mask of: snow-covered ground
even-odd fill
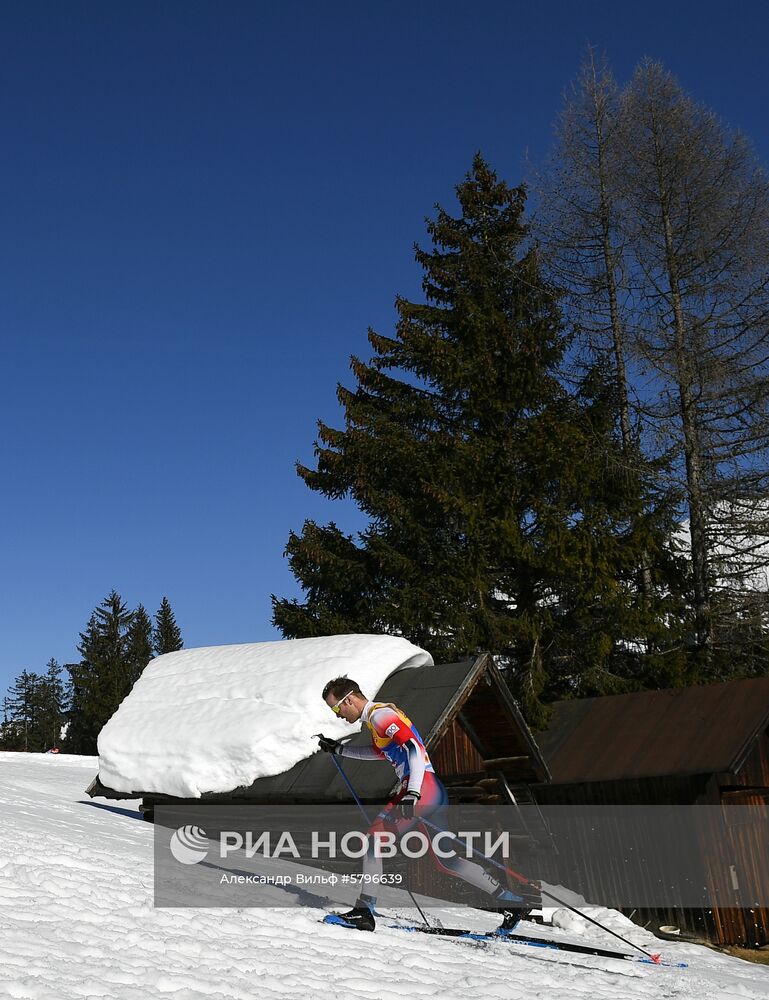
[[[747,963],[693,945],[662,943],[613,912],[603,910],[602,919],[649,950],[662,951],[665,959],[690,962],[689,969],[663,968],[590,957],[529,950],[499,942],[479,945],[412,934],[380,926],[373,935],[320,924],[323,911],[310,909],[153,909],[153,826],[141,821],[134,802],[91,801],[82,792],[96,771],[94,758],[0,753],[0,997],[60,1000],[84,998],[209,1000],[295,998],[306,1000],[400,1000],[404,997],[465,1000],[469,997],[588,1000],[678,997],[759,1000],[769,998],[769,968]],[[568,916],[569,938],[615,946],[612,937],[576,925]],[[460,911],[466,926],[490,928],[494,918],[486,912]],[[531,933],[544,933],[540,927],[521,925]]]

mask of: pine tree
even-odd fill
[[[55,659],[51,658],[48,662],[46,673],[41,677],[38,689],[38,713],[36,721],[36,729],[42,749],[47,749],[58,746],[61,741],[61,731],[66,719],[66,698],[64,684],[61,678],[62,668]]]
[[[625,226],[633,256],[634,298],[638,305],[636,350],[654,374],[655,388],[646,410],[674,447],[678,460],[678,483],[689,521],[695,634],[706,672],[736,673],[741,650],[730,638],[737,618],[746,613],[749,624],[763,626],[764,610],[752,621],[753,592],[740,586],[740,579],[765,566],[765,548],[769,540],[769,510],[764,499],[769,482],[769,347],[765,330],[769,300],[769,180],[745,137],[724,127],[711,111],[695,103],[659,63],[647,60],[639,66],[621,101],[627,136],[623,169],[627,189]],[[722,549],[727,549],[733,572],[719,573]],[[748,628],[748,646],[754,645],[754,629]],[[767,639],[761,657],[765,664]]]
[[[153,657],[152,634],[152,623],[143,605],[139,604],[133,615],[126,634],[126,666],[129,691]]]
[[[632,450],[637,442],[637,415],[631,407],[632,356],[628,333],[630,292],[626,258],[627,235],[623,227],[622,157],[626,139],[620,91],[605,58],[597,60],[594,51],[588,49],[578,78],[565,95],[563,106],[555,127],[556,147],[538,181],[539,207],[535,224],[536,233],[546,255],[546,267],[562,290],[562,307],[578,329],[580,348],[591,358],[599,357],[610,365],[616,389],[617,417],[625,452]]]
[[[297,467],[307,486],[332,499],[352,498],[370,520],[357,539],[308,520],[300,535],[291,533],[286,550],[291,568],[305,591],[304,602],[273,598],[274,623],[289,637],[344,631],[387,631],[404,635],[446,660],[490,649],[508,663],[513,687],[531,721],[542,721],[541,696],[576,689],[591,669],[590,689],[614,683],[611,665],[623,629],[650,631],[648,615],[622,577],[637,571],[639,552],[659,545],[659,535],[628,514],[638,503],[638,483],[628,475],[604,405],[611,388],[595,368],[579,395],[569,394],[558,376],[568,344],[553,291],[542,279],[536,250],[527,246],[523,188],[511,188],[497,178],[479,155],[457,192],[462,214],[454,218],[441,208],[428,226],[433,248],[415,250],[424,272],[425,303],[397,299],[398,322],[394,339],[368,332],[374,355],[368,365],[353,357],[356,390],[337,389],[346,417],[343,431],[319,422],[316,469]]]
[[[127,636],[133,616],[114,589],[91,616],[85,631],[81,633],[78,649],[81,656],[80,663],[67,666],[70,673],[72,709],[66,743],[68,751],[85,754],[95,754],[98,734],[130,689],[132,681],[127,659]]]
[[[3,699],[3,719],[0,725],[0,749],[10,751],[20,749],[17,745],[17,731],[16,726],[12,718],[12,714],[9,696],[6,694]]]
[[[564,301],[589,356],[610,356],[619,390],[618,420],[637,460],[646,463],[657,493],[687,527],[688,599],[683,607],[692,674],[702,680],[764,671],[769,642],[766,589],[755,581],[764,577],[769,539],[769,507],[765,499],[769,478],[769,363],[766,333],[769,287],[769,179],[745,137],[724,126],[707,108],[697,104],[659,63],[646,59],[621,91],[605,63],[589,53],[578,82],[567,97],[557,128],[557,147],[541,191],[540,235],[548,251],[548,267],[567,291]]]
[[[8,718],[11,728],[11,740],[16,745],[12,748],[27,751],[36,751],[40,749],[37,728],[39,705],[38,695],[41,678],[37,673],[24,670],[15,680],[9,691],[5,703]]]
[[[164,596],[155,617],[155,627],[152,638],[154,651],[157,656],[182,649],[184,644],[180,630],[176,622],[169,600]]]
[[[681,516],[680,491],[674,481],[674,455],[666,444],[661,450],[659,441],[667,436],[649,430],[649,414],[641,401],[645,393],[639,377],[637,286],[638,269],[632,264],[633,246],[629,217],[626,166],[628,147],[641,140],[633,134],[627,111],[626,93],[621,92],[606,62],[588,49],[579,77],[566,95],[556,127],[556,146],[546,168],[538,177],[540,202],[535,234],[543,247],[546,273],[563,289],[561,305],[578,335],[572,365],[577,361],[602,369],[611,383],[617,425],[627,474],[635,480],[643,500],[634,516],[654,525],[650,551],[640,550],[636,586],[651,615],[649,633],[635,635],[634,646],[641,642],[647,653],[642,668],[644,683],[654,687],[691,681],[697,669],[688,652],[689,614],[685,560],[674,555],[673,536],[677,533]],[[642,523],[635,528],[644,535]]]

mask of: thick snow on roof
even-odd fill
[[[123,792],[157,792],[191,799],[207,792],[224,792],[250,784],[257,778],[285,771],[317,749],[313,735],[321,731],[335,738],[350,734],[350,726],[333,715],[320,696],[326,681],[343,674],[355,679],[366,694],[373,697],[389,675],[399,669],[433,664],[430,654],[402,638],[382,635],[343,635],[326,637],[187,649],[161,656],[152,661],[99,735],[99,777],[104,785]]]

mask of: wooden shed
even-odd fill
[[[421,667],[396,672],[387,679],[375,696],[377,701],[393,701],[405,709],[421,733],[436,768],[447,787],[452,802],[502,801],[513,805],[532,801],[529,786],[549,782],[550,775],[542,755],[490,654],[485,654],[456,663]],[[205,794],[193,801],[264,804],[320,804],[349,801],[349,792],[324,753],[314,753],[281,774],[259,778],[250,785],[226,792]],[[364,802],[384,802],[396,788],[393,770],[388,764],[347,760],[344,768]],[[149,819],[155,805],[165,802],[181,802],[186,800],[138,789],[121,793],[102,784],[97,777],[87,790],[89,795],[123,799],[142,798],[142,809]],[[364,731],[351,738],[350,745],[368,745],[369,736]]]
[[[687,688],[629,694],[555,703],[548,731],[536,735],[551,774],[551,781],[534,790],[540,805],[765,805],[769,799],[769,678],[758,678]],[[761,947],[769,942],[769,908],[723,908],[689,910],[667,908],[634,913],[633,919],[643,924],[670,924],[718,943]],[[708,841],[708,856],[701,859],[709,880],[723,879],[725,871],[744,883],[760,879],[757,865],[765,865],[769,846],[753,832],[713,848],[713,838]],[[599,889],[598,879],[607,877],[585,869],[583,890]]]
[[[448,789],[450,803],[501,803],[514,807],[515,828],[508,831],[523,843],[534,845],[548,835],[544,824],[535,822],[539,812],[529,787],[549,782],[548,766],[490,654],[485,654],[456,663],[417,667],[393,673],[376,693],[365,692],[380,701],[396,703],[405,710],[421,733],[437,772]],[[259,778],[250,785],[226,792],[205,794],[199,799],[184,799],[138,789],[120,793],[95,778],[86,791],[91,797],[140,798],[143,816],[151,821],[156,805],[205,803],[271,805],[319,805],[350,802],[349,790],[325,753],[316,752],[281,774]],[[398,784],[390,764],[347,759],[344,768],[363,803],[382,803],[392,795]],[[421,865],[416,877],[419,891],[441,896],[441,878],[429,863]],[[366,731],[353,736],[349,745],[369,745],[370,739]],[[533,895],[528,905],[539,905]]]

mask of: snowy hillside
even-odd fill
[[[75,1000],[81,998],[211,1000],[301,998],[305,1000],[400,1000],[404,997],[464,1000],[468,997],[589,1000],[675,997],[762,1000],[769,996],[769,970],[690,945],[665,945],[608,910],[601,915],[615,928],[673,960],[690,962],[690,969],[660,968],[592,957],[526,950],[500,941],[482,945],[423,936],[381,927],[372,935],[321,924],[322,909],[154,910],[152,903],[152,825],[140,821],[135,803],[90,802],[82,791],[96,772],[93,758],[0,753],[0,997],[36,1000]],[[491,928],[494,916],[474,911],[456,911],[465,926]],[[612,948],[614,941],[596,931],[583,930],[581,937]]]

